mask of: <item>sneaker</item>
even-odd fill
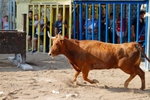
[[[33,50],[32,53],[34,53],[38,50]]]

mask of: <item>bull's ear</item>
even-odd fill
[[[60,40],[64,40],[64,37],[59,34],[58,35],[58,36]]]
[[[57,38],[55,37],[50,36],[49,30],[48,32],[47,30],[48,37],[53,40],[53,39]]]

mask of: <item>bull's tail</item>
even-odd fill
[[[141,44],[137,43],[136,42],[136,47],[139,49],[146,59],[150,62],[150,59],[147,57]]]

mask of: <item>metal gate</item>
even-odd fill
[[[37,13],[40,20],[43,16],[44,20],[44,23],[46,23],[47,18],[50,22],[50,31],[49,29],[50,35],[53,35],[54,37],[54,26],[56,19],[57,21],[57,16],[59,13],[62,14],[63,18],[63,20],[67,20],[68,22],[68,35],[70,39],[71,37],[71,30],[72,14],[72,7],[71,3],[68,2],[68,4],[64,3],[66,4],[60,3],[62,4],[58,3],[60,4],[49,4],[51,5],[46,4],[34,5],[36,4],[30,5],[28,5],[28,11],[32,11],[33,12],[33,16],[32,20],[33,19],[32,23],[34,23],[35,22],[34,17],[35,13],[36,15]],[[46,37],[47,33],[45,28],[44,30],[44,34],[43,43],[41,43],[40,39],[40,35],[38,35],[38,48],[37,46],[38,51],[41,51],[45,52],[46,50]],[[34,30],[34,25],[31,26],[33,26],[32,29],[32,40],[34,39],[35,29]],[[64,26],[63,24],[62,34],[64,37]],[[28,33],[29,31],[29,27],[27,27],[27,35],[30,33]],[[49,39],[49,46],[51,46],[51,42]],[[28,42],[27,44],[27,50],[29,49]],[[29,25],[29,20],[27,20],[27,25]],[[32,44],[32,50],[34,49],[33,46],[33,41]],[[40,46],[44,47],[41,49],[43,50],[40,50]],[[40,30],[40,28],[38,25],[38,29]],[[38,30],[38,34],[40,34],[39,32]]]
[[[118,43],[130,42],[132,41],[141,42],[144,48],[145,48],[145,52],[147,53],[148,57],[150,57],[149,52],[149,42],[148,25],[148,18],[145,19],[145,26],[144,24],[141,31],[139,31],[139,27],[140,23],[139,21],[140,17],[140,13],[144,13],[141,11],[144,9],[140,9],[140,7],[142,4],[146,4],[147,5],[146,12],[148,11],[149,0],[102,0],[74,0],[73,3],[74,14],[73,15],[73,25],[75,26],[73,32],[73,38],[77,39],[77,38],[81,40],[85,39],[98,40],[105,42]],[[133,22],[134,17],[138,17],[136,19],[136,29],[135,38],[132,38],[133,34],[134,33],[132,28],[134,28],[132,24]],[[145,69],[148,70],[150,70],[149,65],[150,64],[146,61],[145,65]],[[109,18],[111,14],[112,20],[112,25],[110,25],[110,21]],[[145,34],[144,35],[142,41],[141,40],[142,33],[144,33],[143,30],[145,30]],[[92,23],[90,26],[85,23]],[[103,19],[102,15],[105,15],[105,19]],[[85,13],[85,17],[83,17],[83,12]],[[75,15],[79,14],[79,17]],[[83,21],[84,19],[85,21],[85,22]],[[135,9],[132,8],[134,7]],[[111,32],[112,34],[109,33]],[[146,31],[145,29],[146,27]]]

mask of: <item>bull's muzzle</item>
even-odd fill
[[[51,53],[48,53],[48,56],[51,56]]]

